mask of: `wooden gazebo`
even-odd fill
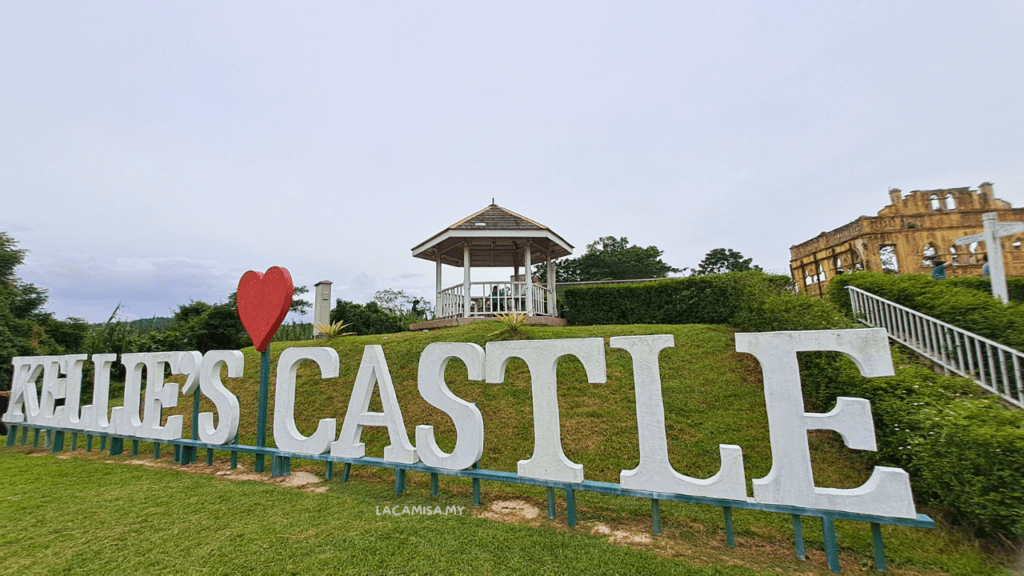
[[[436,262],[436,299],[435,313],[437,319],[481,319],[508,312],[521,312],[531,316],[555,318],[557,314],[555,302],[555,259],[572,254],[573,246],[545,226],[493,203],[485,208],[457,222],[413,248],[412,256]],[[499,267],[512,268],[514,272],[509,281],[471,281],[471,270],[475,267]],[[444,264],[463,268],[463,282],[449,287],[442,287],[442,268]],[[532,266],[542,262],[547,264],[547,283],[543,286],[532,278]]]

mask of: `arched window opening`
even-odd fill
[[[817,269],[818,269],[817,282],[819,283],[823,283],[826,279],[826,275],[823,268],[821,264],[818,264]]]
[[[811,266],[804,269],[805,280],[805,284],[808,285],[815,283],[816,277]]]
[[[957,207],[955,199],[952,193],[948,193],[945,198],[945,206],[946,210],[956,210]]]
[[[973,242],[969,244],[968,248],[970,255],[968,258],[968,263],[973,264],[982,263],[982,259],[981,256],[984,252],[984,242]]]
[[[951,256],[951,262],[953,266],[959,265],[958,259],[958,255],[957,250],[955,244],[954,246],[950,246],[949,251]]]
[[[923,258],[922,265],[926,267],[931,267],[935,265],[934,261],[937,256],[937,251],[934,244],[930,243],[924,247],[923,252]]]
[[[879,259],[880,257],[883,272],[892,273],[898,273],[899,270],[897,258],[895,250],[895,245],[885,245],[880,247],[879,252]]]
[[[842,275],[845,271],[842,259],[842,257],[836,256],[834,263],[836,275]]]
[[[930,196],[930,204],[931,210],[936,211],[941,211],[941,203],[939,199],[938,195],[934,194]]]
[[[1021,246],[1021,242],[1019,241],[1017,241],[1012,243],[1012,246],[1014,250],[1020,250]]]
[[[859,255],[854,255],[853,271],[863,271],[863,264]]]

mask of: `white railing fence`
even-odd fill
[[[511,312],[531,312],[537,316],[555,316],[555,294],[544,286],[523,282],[499,281],[470,282],[470,317],[484,317]],[[464,317],[465,296],[464,285],[460,283],[442,290],[439,294],[438,318]],[[532,307],[527,309],[527,290],[531,291]]]
[[[971,379],[983,388],[1018,407],[1024,408],[1024,376],[1021,371],[1024,366],[1024,353],[910,309],[854,287],[847,286],[855,318],[868,326],[884,328],[891,339],[926,357],[942,367],[946,374],[954,373]]]

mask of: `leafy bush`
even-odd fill
[[[801,368],[805,391],[812,401],[825,409],[840,395],[866,398],[871,401],[879,452],[866,454],[880,464],[904,468],[910,475],[916,500],[943,507],[952,519],[983,535],[1024,536],[1024,485],[1020,480],[1024,464],[1024,413],[1006,409],[996,398],[985,393],[970,380],[939,375],[895,352],[896,376],[880,378],[863,378],[851,360],[838,353],[801,354]]]
[[[979,289],[983,285],[976,279],[962,279],[958,282],[934,280],[924,275],[905,275],[893,276],[880,273],[859,272],[835,277],[828,286],[829,298],[847,313],[852,313],[847,287],[851,285],[945,322],[1017,349],[1024,350],[1024,305],[1016,303],[1004,304]]]
[[[339,337],[353,335],[356,333],[352,332],[344,332],[344,329],[349,326],[340,321],[331,324],[319,323],[314,324],[313,326],[318,332],[329,340]]]
[[[336,306],[332,310],[329,318],[331,323],[341,322],[348,325],[349,329],[360,335],[396,333],[408,329],[408,324],[403,325],[402,317],[390,314],[375,302],[370,302],[364,305],[352,303],[341,299],[336,299]]]
[[[973,277],[958,277],[956,278],[950,278],[947,283],[954,286],[971,289],[991,295],[991,282],[989,278]],[[1011,302],[1024,302],[1024,277],[1008,277],[1007,281],[1008,295]]]
[[[528,314],[513,311],[503,314],[498,314],[494,317],[502,324],[502,329],[487,335],[492,336],[499,334],[508,335],[513,337],[522,333]]]
[[[649,324],[726,323],[742,310],[752,294],[783,293],[792,285],[788,277],[767,275],[761,272],[737,272],[726,274],[670,279],[644,283],[572,287],[566,289],[563,296],[566,309],[565,316],[570,325],[623,324]]]

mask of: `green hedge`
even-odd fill
[[[833,407],[837,396],[863,397],[871,401],[879,452],[864,453],[874,464],[901,467],[909,472],[916,501],[942,507],[953,521],[959,522],[981,535],[1000,535],[1012,539],[1024,537],[1024,411],[1011,411],[968,379],[940,376],[895,349],[894,354],[895,376],[883,378],[863,378],[847,356],[833,352],[800,353],[802,385],[809,409],[826,412]],[[748,285],[731,323],[743,331],[768,331],[849,328],[854,324],[830,301]],[[898,281],[899,276],[856,274],[838,277],[845,281],[865,279],[888,286],[890,294],[898,298],[921,297],[921,289],[942,284],[927,277]],[[991,297],[973,289],[956,288],[970,295],[952,296],[926,292],[927,298],[936,298],[935,309],[946,314],[959,303],[972,302],[982,311],[991,311]],[[998,314],[1016,307],[998,304]],[[845,296],[846,289],[836,289],[836,295]],[[939,286],[939,290],[948,291],[953,287]]]
[[[971,277],[958,277],[948,279],[946,282],[951,285],[971,289],[991,295],[991,282],[989,278]],[[1007,281],[1008,295],[1011,302],[1024,302],[1024,277],[1008,277]]]
[[[565,317],[570,325],[625,324],[684,324],[695,323],[718,324],[727,323],[741,311],[750,294],[780,293],[790,286],[791,280],[784,276],[772,276],[759,272],[738,272],[719,275],[697,276],[633,284],[597,285],[569,288],[564,291]]]
[[[990,536],[999,534],[1012,539],[1024,536],[1024,483],[1021,476],[1024,469],[1024,413],[1007,409],[993,396],[986,393],[968,379],[942,376],[894,350],[895,377],[863,378],[849,359],[837,353],[810,353],[801,355],[801,369],[805,392],[819,409],[829,409],[836,395],[866,398],[871,402],[879,452],[865,453],[877,464],[900,467],[909,472],[916,501],[943,507],[952,520],[968,527],[980,535]]]
[[[967,278],[950,281],[938,281],[924,275],[893,275],[869,272],[859,272],[835,277],[830,283],[828,289],[829,298],[847,313],[851,313],[850,301],[846,287],[851,285],[955,326],[1020,350],[1024,350],[1024,305],[1012,302],[1005,305],[981,289],[987,280]]]

